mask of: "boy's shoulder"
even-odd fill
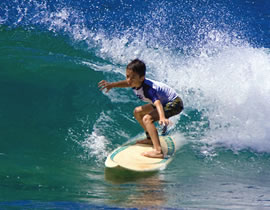
[[[159,81],[158,81],[151,79],[145,78],[144,83],[146,86],[149,86],[153,88],[163,87],[168,86],[166,84]]]
[[[143,83],[143,84],[147,85],[151,85],[155,82],[152,80],[147,78],[146,77]]]
[[[165,84],[156,80],[151,79],[147,78],[145,78],[144,83],[148,85],[153,85],[151,86],[156,85],[165,85]]]
[[[158,87],[157,82],[157,81],[151,79],[145,78],[145,79],[142,86],[143,86],[143,89],[149,89],[147,90],[152,89],[156,89]]]

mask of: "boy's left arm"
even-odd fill
[[[159,116],[159,124],[162,125],[166,126],[169,125],[169,121],[165,116],[164,110],[162,105],[160,101],[161,100],[156,100],[154,103],[155,107],[156,106]]]

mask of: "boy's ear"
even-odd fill
[[[140,79],[141,82],[143,82],[145,78],[145,76],[141,76]]]

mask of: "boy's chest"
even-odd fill
[[[139,88],[141,89],[136,90],[138,89],[133,89],[133,91],[135,94],[139,99],[149,103],[152,103],[152,100],[146,96],[145,91],[144,92],[143,88]]]

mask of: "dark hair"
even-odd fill
[[[145,63],[138,59],[134,59],[134,60],[130,62],[127,66],[127,69],[133,70],[132,71],[137,73],[140,77],[145,76],[146,70],[146,68]]]

